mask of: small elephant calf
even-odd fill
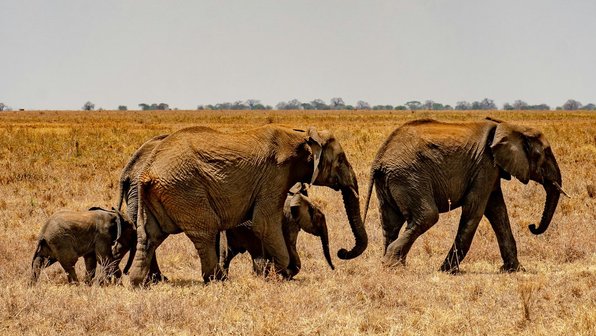
[[[66,210],[55,213],[47,220],[40,233],[37,247],[32,260],[32,273],[30,282],[31,286],[37,282],[42,269],[58,261],[67,273],[69,284],[78,282],[74,267],[79,257],[84,256],[86,271],[85,282],[89,285],[95,276],[96,265],[98,261],[106,265],[106,273],[117,278],[121,277],[121,272],[118,266],[123,256],[136,242],[136,232],[131,222],[115,209],[110,210],[94,207],[86,211],[79,212]]]
[[[329,241],[325,215],[308,197],[305,187],[302,183],[298,183],[288,192],[283,211],[282,228],[290,259],[287,274],[282,274],[288,278],[292,278],[300,271],[301,263],[296,247],[298,233],[301,229],[311,234],[321,238],[323,252],[330,267],[334,269],[329,250]],[[248,251],[253,261],[253,269],[257,274],[261,274],[268,269],[260,263],[264,262],[268,265],[273,265],[272,259],[264,250],[261,240],[255,235],[250,226],[251,222],[246,222],[241,225],[226,231],[227,248],[223,257],[223,267],[226,274],[233,258],[238,254]]]

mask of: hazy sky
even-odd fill
[[[583,103],[596,102],[596,0],[496,0],[318,1],[243,0],[231,1],[89,1],[83,0],[57,1],[0,0],[0,101],[14,108],[43,109],[80,109],[87,100],[107,109],[123,105],[136,109],[139,103],[168,103],[173,107],[194,109],[197,105],[255,98],[271,105],[294,98],[304,101],[342,97],[348,103],[364,100],[372,104],[402,104],[409,100],[432,100],[450,104],[463,100],[471,101],[489,97],[499,105],[521,98],[531,104],[546,103],[555,108],[571,97]]]

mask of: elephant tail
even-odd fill
[[[31,266],[32,271],[31,276],[29,283],[30,286],[35,284],[38,280],[41,269],[50,264],[48,261],[48,256],[45,250],[47,247],[47,243],[44,238],[40,238],[37,245],[32,259]]]
[[[377,167],[373,167],[371,170],[368,189],[365,201],[364,213],[363,218],[363,224],[365,223],[372,193],[374,185],[374,180],[378,172]]]
[[[125,178],[120,180],[120,189],[118,205],[117,210],[120,211],[122,210],[122,207],[125,196],[128,192],[131,186],[131,182],[129,178]]]

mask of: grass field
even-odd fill
[[[119,112],[113,111],[89,112],[0,112],[0,334],[102,334],[327,335],[391,334],[398,335],[510,335],[596,335],[596,114],[587,112],[395,112],[332,111],[324,112],[215,112],[205,111]],[[367,190],[370,164],[378,148],[394,128],[411,119],[430,117],[447,121],[478,120],[488,116],[538,128],[548,137],[563,174],[563,187],[572,198],[562,198],[550,228],[543,236],[533,236],[526,227],[539,221],[544,202],[544,188],[531,181],[527,186],[516,180],[502,182],[524,273],[500,274],[501,259],[495,237],[486,219],[481,222],[469,253],[462,265],[463,275],[452,276],[437,271],[453,242],[460,210],[441,215],[439,223],[416,241],[405,266],[391,269],[381,267],[382,235],[375,196],[366,223],[370,244],[363,256],[347,262],[334,257],[337,249],[354,245],[339,192],[313,186],[311,195],[326,214],[336,270],[331,272],[324,260],[318,238],[302,234],[297,242],[303,269],[293,282],[253,276],[249,257],[243,254],[232,262],[229,281],[202,285],[197,253],[185,235],[170,236],[157,251],[163,271],[172,281],[141,290],[131,288],[126,277],[122,286],[69,286],[59,265],[50,266],[43,274],[38,286],[26,287],[37,234],[48,215],[62,208],[83,210],[91,206],[116,206],[120,171],[136,148],[150,137],[193,125],[204,125],[224,131],[235,131],[274,122],[299,127],[313,126],[332,131],[342,144],[358,176],[361,192]],[[79,260],[76,271],[82,276],[85,265]]]

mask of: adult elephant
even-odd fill
[[[135,151],[122,171],[119,182],[120,186],[118,206],[118,211],[122,210],[123,203],[126,203],[126,213],[136,227],[138,203],[138,192],[137,188],[138,176],[144,167],[148,158],[155,147],[168,135],[165,134],[156,136],[147,141]],[[149,277],[154,281],[167,281],[167,277],[162,274],[158,264],[156,256],[151,261]],[[136,240],[132,246],[127,263],[123,272],[127,274],[135,255],[136,249]]]
[[[285,274],[289,263],[289,258],[281,227],[283,207],[287,191],[297,182],[302,182],[331,187],[336,190],[341,190],[350,225],[356,240],[355,246],[349,251],[342,249],[337,253],[340,259],[350,259],[358,256],[366,249],[368,242],[367,235],[360,216],[358,186],[355,174],[340,144],[329,131],[319,132],[313,128],[303,131],[272,125],[268,125],[252,130],[230,134],[206,131],[200,128],[189,128],[178,131],[165,138],[152,152],[138,182],[139,202],[137,225],[138,242],[136,254],[130,275],[131,284],[137,286],[142,284],[147,274],[155,250],[168,234],[183,232],[191,239],[200,256],[203,279],[207,282],[212,279],[221,279],[224,275],[218,263],[216,248],[216,238],[219,232],[233,227],[248,220],[253,221],[253,230],[263,243],[264,249],[273,259],[277,271]]]
[[[482,215],[486,216],[495,232],[504,264],[501,269],[505,271],[516,271],[522,269],[517,257],[516,243],[513,237],[500,183],[501,178],[510,179],[512,175],[525,184],[532,180],[542,184],[546,192],[546,201],[539,226],[529,225],[532,234],[541,234],[546,231],[555,211],[561,192],[561,174],[550,145],[542,133],[535,129],[487,118],[483,121],[466,123],[446,123],[428,119],[409,122],[396,129],[380,148],[372,165],[371,180],[366,200],[365,219],[374,183],[379,203],[385,242],[384,265],[404,264],[408,252],[416,239],[438,221],[439,214],[462,206],[462,212],[455,241],[440,269],[442,271],[456,273],[469,248]],[[399,232],[405,220],[409,223],[400,237]]]

